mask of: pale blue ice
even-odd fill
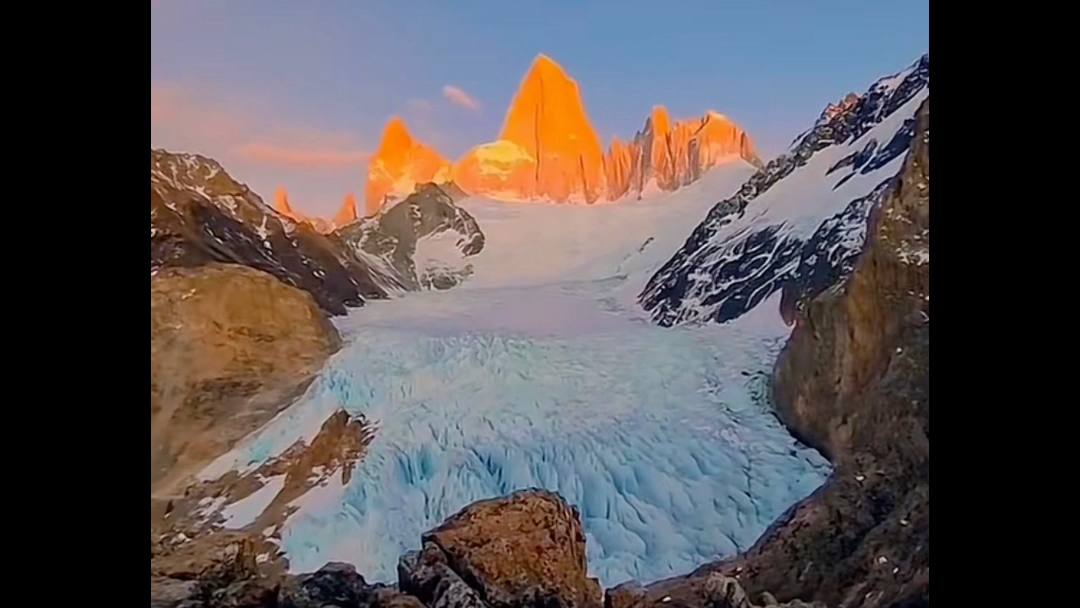
[[[763,397],[765,377],[787,333],[782,324],[745,318],[725,326],[663,330],[617,312],[603,312],[593,300],[567,289],[470,290],[416,295],[356,312],[341,325],[348,341],[304,398],[246,450],[245,464],[260,461],[291,443],[303,427],[310,433],[336,406],[378,422],[374,443],[346,488],[336,484],[310,492],[284,530],[283,543],[293,571],[312,571],[330,560],[350,561],[371,581],[394,581],[398,556],[419,546],[420,534],[473,501],[535,486],[555,490],[580,509],[585,524],[590,569],[607,586],[631,579],[649,582],[748,548],[772,520],[823,482],[829,466],[817,453],[798,445],[769,411]],[[544,332],[555,314],[566,331]],[[523,329],[511,332],[512,316]]]
[[[421,534],[473,501],[535,486],[557,491],[582,512],[590,569],[608,587],[632,578],[647,583],[747,549],[774,519],[821,484],[831,469],[819,454],[798,444],[770,412],[765,395],[766,377],[790,330],[778,316],[778,293],[745,316],[723,326],[665,329],[650,324],[633,300],[650,274],[679,246],[724,188],[736,188],[745,175],[716,175],[657,203],[627,203],[621,207],[476,205],[470,208],[489,236],[474,282],[446,292],[419,293],[361,308],[337,322],[347,342],[300,401],[204,473],[210,477],[233,467],[251,467],[317,431],[322,421],[338,407],[376,423],[374,442],[344,488],[338,475],[294,503],[298,508],[281,533],[292,571],[311,571],[332,560],[352,562],[369,581],[395,581],[398,556],[419,546]],[[585,244],[594,249],[592,267],[580,267]],[[566,267],[551,266],[562,251]]]

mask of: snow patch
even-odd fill
[[[285,487],[286,475],[279,475],[266,480],[263,486],[250,495],[234,503],[228,505],[222,512],[225,527],[235,529],[242,528],[251,524],[263,513],[277,495]]]

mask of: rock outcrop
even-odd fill
[[[268,274],[242,265],[210,263],[196,268],[166,268],[151,278],[151,492],[166,495],[182,486],[185,479],[277,414],[305,389],[328,357],[340,347],[340,336],[309,293],[287,285]]]
[[[258,466],[240,471],[232,469],[214,479],[204,479],[164,496],[151,496],[151,532],[152,546],[178,549],[205,536],[246,532],[257,535],[257,540],[281,543],[281,526],[298,510],[294,502],[315,488],[337,483],[346,486],[375,433],[364,417],[354,417],[339,409],[324,421],[319,431],[309,442],[301,438],[281,453]],[[215,464],[200,470],[200,477],[212,477],[215,473]],[[249,501],[254,501],[258,506],[252,508]]]
[[[708,169],[725,163],[743,160],[759,168],[763,166],[748,135],[728,118],[714,111],[707,112],[702,118],[672,122],[664,106],[655,106],[644,127],[630,143],[624,143],[616,138],[611,144],[606,160],[608,184],[608,198],[614,200],[629,194],[639,196],[654,191],[673,191],[698,179]]]
[[[320,234],[310,225],[297,222],[272,210],[249,188],[231,178],[216,161],[194,154],[175,154],[160,150],[151,150],[151,275],[166,267],[192,267],[215,262],[239,264],[267,272],[287,284],[308,291],[323,309],[332,314],[345,314],[347,306],[361,306],[367,298],[385,298],[388,290],[399,285],[393,277],[382,274],[354,256],[336,237]],[[278,204],[288,209],[287,195],[282,191]]]
[[[336,232],[336,236],[353,248],[356,255],[379,261],[387,266],[389,272],[394,272],[405,289],[447,289],[456,285],[473,273],[469,259],[483,249],[485,237],[475,219],[467,212],[454,204],[453,195],[460,198],[461,192],[453,183],[441,185],[429,183],[420,185],[415,192],[403,200],[381,210],[377,215],[349,225]]]
[[[450,163],[433,148],[414,139],[401,117],[394,117],[386,124],[379,148],[369,162],[365,201],[365,216],[373,216],[388,202],[388,198],[403,198],[412,193],[419,184],[430,182],[444,182],[450,179]]]
[[[526,490],[501,498],[479,501],[468,506],[422,537],[424,548],[419,552],[404,556],[398,571],[402,573],[401,589],[414,593],[428,605],[446,604],[448,599],[440,595],[439,573],[433,572],[434,564],[446,566],[441,575],[465,581],[486,605],[496,608],[522,608],[534,606],[548,606],[554,608],[600,608],[601,591],[598,581],[587,576],[585,537],[578,511],[556,494],[541,490]]]
[[[331,562],[313,574],[285,575],[285,561],[275,544],[251,532],[220,531],[199,538],[170,542],[151,538],[151,606],[197,608],[219,606],[262,608],[425,608],[600,608],[602,600],[598,581],[587,576],[585,538],[579,513],[558,495],[544,490],[523,490],[505,497],[473,503],[422,537],[423,549],[401,557],[398,586],[369,585],[351,565]]]
[[[357,208],[355,194],[349,192],[346,196],[341,207],[332,219],[331,223],[334,230],[342,228],[358,220],[359,216]]]
[[[837,116],[844,112],[851,110],[859,100],[859,96],[853,92],[846,94],[846,96],[836,103],[832,103],[828,104],[819,117],[818,122],[822,124],[830,121]]]

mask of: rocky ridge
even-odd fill
[[[324,310],[332,314],[345,314],[347,306],[360,306],[369,298],[385,298],[390,289],[401,288],[396,278],[378,271],[356,257],[332,235],[319,234],[311,225],[296,222],[275,212],[246,186],[233,179],[216,161],[199,155],[151,150],[151,276],[166,267],[193,267],[215,262],[244,265],[263,271],[290,285],[309,292]]]
[[[355,195],[351,193],[346,194],[341,207],[329,220],[304,214],[295,209],[289,200],[287,189],[283,186],[279,186],[275,191],[274,202],[274,210],[281,215],[299,223],[305,223],[309,225],[321,234],[327,234],[357,220],[359,216],[357,209]]]
[[[712,111],[697,119],[673,121],[664,106],[656,106],[644,127],[630,142],[624,143],[617,138],[612,141],[606,160],[608,183],[608,198],[612,201],[628,194],[640,196],[653,191],[671,192],[698,180],[707,169],[728,162],[743,160],[761,169],[762,164],[748,135],[722,114]]]
[[[448,289],[460,283],[473,273],[469,258],[481,252],[485,241],[484,235],[475,219],[465,210],[455,205],[455,197],[461,198],[461,192],[453,183],[441,185],[426,183],[417,187],[416,191],[401,201],[381,209],[377,215],[348,225],[334,234],[350,246],[357,255],[377,259],[393,270],[405,289]]]
[[[885,192],[893,175],[890,170],[870,186],[841,198],[842,187],[855,176],[871,176],[905,154],[914,132],[914,115],[905,115],[900,121],[898,111],[914,113],[917,97],[929,95],[929,54],[925,55],[904,71],[876,82],[856,102],[827,109],[814,127],[800,137],[789,152],[773,160],[751,177],[734,196],[717,203],[670,260],[651,277],[638,299],[656,323],[666,326],[695,322],[723,322],[737,318],[789,283],[799,283],[805,289],[822,289],[849,274],[864,241],[867,215]],[[760,206],[751,206],[760,198],[767,198],[774,187],[788,183],[788,178],[832,183],[831,190],[804,195],[805,181],[798,192],[784,191],[787,199],[807,198],[799,206],[820,204],[820,199],[833,198],[842,203],[833,216],[823,218],[811,229],[791,224],[791,216],[800,213],[797,208],[772,217]],[[783,313],[789,323],[794,319],[793,302],[786,298]],[[847,154],[831,161],[839,149]],[[806,172],[821,172],[807,177]]]

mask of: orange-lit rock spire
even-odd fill
[[[378,212],[387,196],[406,196],[413,192],[417,184],[434,181],[445,181],[449,176],[451,164],[433,148],[413,139],[403,119],[394,116],[386,125],[379,148],[369,162],[368,177],[365,196],[365,214],[369,216]]]
[[[280,214],[294,220],[300,220],[300,218],[292,208],[289,202],[286,188],[283,186],[278,186],[274,195],[274,209]]]
[[[349,224],[356,220],[358,217],[355,194],[350,192],[345,197],[342,206],[335,215],[332,220],[333,227],[336,229]]]
[[[548,199],[558,202],[594,202],[607,193],[607,177],[601,143],[586,113],[577,84],[558,64],[545,55],[538,55],[522,81],[508,111],[498,140],[472,149],[463,156],[454,170],[454,180],[464,191],[512,200]]]
[[[652,191],[671,191],[697,180],[708,168],[741,159],[756,166],[761,166],[751,141],[744,131],[723,115],[710,111],[700,118],[673,122],[664,106],[655,106],[642,131],[628,145],[614,139],[607,155],[608,175],[608,196],[613,200],[632,192],[638,195]]]

